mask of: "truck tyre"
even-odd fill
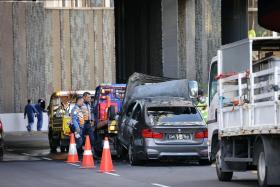
[[[233,176],[233,172],[223,172],[221,169],[221,167],[220,162],[221,164],[220,153],[221,151],[219,150],[216,157],[216,171],[219,181],[227,182],[231,181]]]
[[[265,154],[263,150],[262,150],[259,155],[258,160],[257,173],[259,186],[264,187],[268,186],[267,183],[267,169],[265,159]]]
[[[130,144],[129,143],[128,151],[128,155],[129,163],[133,166],[137,165],[141,165],[141,163],[136,157],[135,159],[134,146],[132,142],[132,140]]]
[[[52,130],[50,127],[48,134],[49,144],[51,153],[56,153],[57,151],[57,142],[54,138],[53,140],[53,135]]]

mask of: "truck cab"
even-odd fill
[[[100,84],[96,89],[96,94],[94,98],[93,107],[94,120],[95,130],[95,150],[97,154],[101,154],[103,147],[103,141],[106,135],[109,139],[109,141],[115,145],[118,131],[116,117],[121,110],[126,88],[126,84]]]
[[[279,77],[280,71],[280,38],[258,38],[246,39],[222,46],[217,52],[217,56],[212,59],[209,75],[208,90],[208,151],[210,161],[215,162],[217,176],[220,181],[231,181],[234,172],[257,170],[258,181],[260,186],[280,185],[280,119],[280,81]]]
[[[208,99],[207,103],[208,107],[208,119],[207,123],[208,127],[208,149],[209,151],[208,156],[210,161],[213,162],[217,153],[218,141],[218,124],[217,115],[219,100],[217,91],[218,87],[218,82],[216,78],[218,74],[218,60],[217,56],[212,59],[210,67],[210,71],[208,81]]]

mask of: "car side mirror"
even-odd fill
[[[197,81],[188,81],[188,87],[189,93],[189,97],[193,99],[198,97],[198,85]]]

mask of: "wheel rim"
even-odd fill
[[[216,168],[219,173],[220,173],[220,167],[221,169],[220,164],[220,152],[221,152],[219,149],[216,155]]]
[[[266,174],[265,158],[265,156],[263,152],[261,152],[259,156],[258,167],[258,171],[259,177],[262,182],[265,180]]]

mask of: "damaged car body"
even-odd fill
[[[200,164],[208,164],[207,143],[207,128],[199,112],[192,101],[192,97],[195,96],[196,88],[190,87],[190,83],[196,87],[194,81],[182,80],[167,80],[163,77],[161,82],[160,78],[156,77],[156,83],[152,83],[150,75],[149,84],[145,83],[142,78],[133,89],[128,83],[128,89],[126,95],[130,95],[126,99],[122,113],[119,119],[119,132],[118,136],[120,147],[118,150],[119,154],[128,154],[129,160],[132,165],[141,164],[143,161],[152,160],[178,159],[199,161]],[[143,74],[141,77],[145,77]]]

